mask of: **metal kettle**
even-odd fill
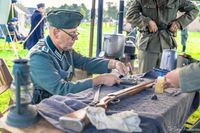
[[[160,66],[160,68],[166,70],[170,71],[176,68],[177,54],[175,49],[164,49],[162,55]]]
[[[123,56],[125,43],[125,36],[122,34],[104,34],[104,46],[103,46],[106,56],[110,57],[119,58]]]

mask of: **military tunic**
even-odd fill
[[[194,63],[181,69],[180,72],[179,76],[180,82],[180,88],[181,88],[183,92],[187,92],[200,91],[200,63]]]
[[[181,29],[185,27],[190,23],[197,17],[198,11],[198,10],[193,3],[187,0],[134,0],[131,5],[127,12],[127,21],[133,25],[133,26],[137,26],[139,29],[140,33],[137,40],[137,45],[139,49],[138,57],[139,59],[139,65],[140,73],[145,72],[153,68],[154,67],[158,67],[159,65],[161,54],[163,49],[169,49],[176,48],[176,42],[174,38],[174,34],[170,33],[169,29],[170,25],[171,22],[175,20],[180,24],[181,28]],[[150,20],[151,20],[155,21],[158,27],[158,32],[152,33],[151,34],[148,30],[148,24]],[[183,12],[185,12],[185,14],[176,19],[178,11]]]
[[[111,71],[108,69],[108,64],[109,60],[105,59],[95,58],[88,58],[81,55],[76,52],[77,51],[72,50],[68,51],[64,51],[61,53],[57,50],[55,46],[51,40],[49,36],[44,40],[42,40],[37,43],[30,51],[28,56],[30,59],[29,63],[30,65],[30,73],[33,84],[36,90],[45,90],[48,94],[49,95],[44,98],[54,95],[65,95],[69,93],[76,93],[93,87],[92,79],[87,79],[82,81],[72,82],[70,81],[73,75],[74,69],[75,68],[85,70],[91,73],[98,73],[96,74],[107,73]],[[39,100],[39,101],[43,99],[43,98]]]

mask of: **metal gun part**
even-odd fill
[[[60,117],[59,119],[59,123],[61,127],[67,129],[72,130],[76,132],[80,132],[83,131],[84,127],[85,127],[85,123],[81,121],[83,120],[76,118],[64,117]]]
[[[95,92],[93,101],[89,104],[91,106],[95,106],[98,102],[99,104],[99,100],[101,88],[102,85],[98,85],[100,86],[96,86],[98,87],[96,92]]]

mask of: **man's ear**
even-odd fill
[[[56,39],[59,37],[59,31],[60,33],[59,29],[54,28],[53,30],[53,34]]]

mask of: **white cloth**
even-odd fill
[[[118,113],[110,115],[106,115],[105,113],[105,109],[101,107],[88,107],[86,110],[87,116],[92,124],[98,129],[113,129],[125,132],[140,132],[142,131],[139,125],[141,121],[139,117],[138,118],[138,114],[133,111],[135,110],[125,111]]]

